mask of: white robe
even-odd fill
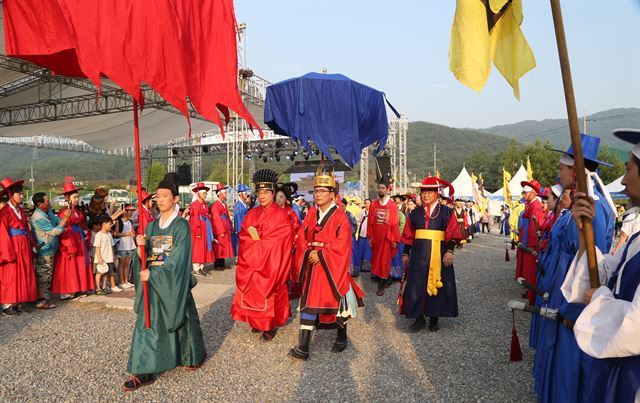
[[[581,350],[590,356],[601,359],[605,358],[624,357],[640,355],[640,286],[636,291],[631,302],[614,298],[614,293],[607,286],[601,286],[594,293],[591,300],[577,320],[573,328],[576,340]],[[582,256],[576,255],[570,267],[561,289],[564,297],[571,303],[584,303],[585,292],[590,288],[586,252]],[[626,245],[622,245],[615,255],[602,255],[601,251],[596,247],[600,284],[606,284],[620,263]],[[640,251],[640,237],[637,237],[629,247],[625,264]],[[625,267],[623,264],[618,275],[615,290],[619,290],[620,282]]]

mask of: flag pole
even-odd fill
[[[587,185],[584,160],[579,128],[579,124],[574,93],[567,46],[560,2],[560,0],[550,0],[562,76],[572,146],[574,153],[573,158],[576,172],[577,188],[579,192],[587,194]],[[591,288],[596,288],[600,286],[595,249],[593,226],[591,219],[582,218],[582,229],[580,233],[586,251],[588,263],[590,282]]]
[[[141,158],[141,152],[139,134],[138,101],[134,98],[133,101],[134,123],[134,134],[135,162],[136,170],[138,215],[139,219],[138,224],[138,234],[143,235],[145,227],[144,218],[142,213],[143,209],[143,202],[141,197],[142,191]],[[150,312],[148,298],[148,286],[147,282],[142,282],[145,322],[145,326],[147,329],[151,327],[150,320]],[[146,263],[146,246],[144,246],[137,251],[139,251],[141,262],[141,271],[147,270]]]

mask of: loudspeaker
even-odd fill
[[[178,166],[178,182],[179,186],[188,186],[191,182],[191,165],[185,164],[181,164],[183,165]]]
[[[390,156],[381,155],[376,157],[376,168],[375,175],[376,179],[383,177],[384,178],[391,178],[391,160]]]

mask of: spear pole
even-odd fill
[[[577,191],[587,194],[587,185],[581,140],[579,129],[579,123],[573,86],[569,59],[561,8],[560,0],[550,0],[562,76],[572,147],[574,152],[573,158],[576,172]],[[591,288],[596,288],[600,286],[595,249],[593,225],[591,220],[583,218],[580,236],[583,242],[587,256]]]
[[[144,235],[145,223],[143,222],[145,219],[143,214],[142,187],[141,162],[141,154],[139,134],[138,101],[134,98],[133,100],[134,124],[134,134],[135,162],[136,170],[138,215],[139,219],[138,226],[138,234]],[[145,326],[147,329],[151,327],[150,318],[150,313],[148,297],[148,286],[147,282],[142,282],[145,322]],[[147,270],[146,263],[146,245],[143,245],[139,250],[139,256],[141,260],[141,271]]]

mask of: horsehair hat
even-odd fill
[[[175,196],[179,194],[178,189],[178,174],[171,172],[165,175],[158,185],[157,189],[169,189],[172,193]]]
[[[278,179],[278,173],[272,169],[267,168],[263,168],[256,171],[253,176],[252,180],[255,185],[256,192],[263,189],[274,191],[275,189],[275,185]]]
[[[14,182],[10,177],[8,177],[3,179],[0,182],[0,186],[2,186],[2,188],[0,191],[0,196],[4,195],[6,193],[12,189],[14,189],[19,188],[23,186],[24,180],[19,180]]]
[[[584,160],[593,162],[597,164],[612,167],[613,165],[597,159],[600,141],[599,137],[589,135],[581,133],[580,134]],[[571,145],[567,151],[556,149],[550,149],[553,151],[559,152],[563,154],[559,162],[568,166],[574,166],[574,154],[573,145]]]
[[[314,177],[313,187],[325,187],[333,189],[337,189],[337,185],[334,174],[334,170],[332,166],[326,165],[322,162],[317,168]]]
[[[613,135],[619,139],[628,143],[632,144],[634,147],[631,148],[630,152],[636,156],[636,158],[640,159],[640,129],[621,128],[613,131]]]

